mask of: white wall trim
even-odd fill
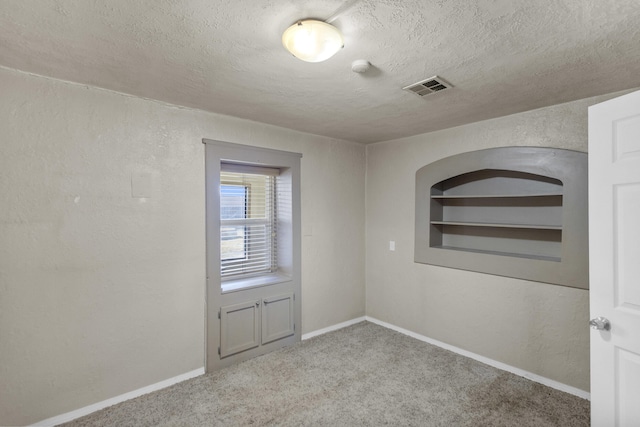
[[[53,426],[74,420],[81,417],[105,408],[170,386],[178,383],[205,374],[205,368],[203,367],[186,373],[130,392],[72,411],[31,424],[33,426]],[[304,340],[333,331],[340,329],[365,321],[365,316],[357,318],[334,325],[302,335],[302,340]]]
[[[430,344],[434,345],[491,366],[517,375],[552,388],[571,394],[584,399],[590,400],[590,393],[585,391],[509,365],[416,333],[394,325],[369,316],[364,316],[301,335],[304,340],[353,325],[364,321],[368,321]],[[99,410],[170,386],[178,383],[205,374],[205,369],[203,367],[178,376],[129,392],[91,405],[32,424],[32,426],[53,426],[73,420]]]
[[[576,396],[585,399],[590,400],[590,393],[586,391],[559,382],[506,364],[454,346],[410,331],[366,315],[365,320],[409,336],[419,340],[442,348],[491,366],[514,374],[544,385]]]
[[[302,335],[302,340],[306,340],[316,336],[320,335],[340,329],[365,321],[367,317],[364,316],[353,319],[334,325],[321,329],[307,333]]]
[[[165,388],[175,384],[205,374],[204,367],[159,382],[109,399],[69,412],[31,424],[33,426],[53,426],[70,421],[116,404]]]

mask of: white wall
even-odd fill
[[[445,130],[367,146],[366,210],[367,214],[366,236],[367,240],[366,279],[367,315],[426,336],[583,390],[589,390],[589,366],[588,291],[571,288],[415,263],[413,259],[414,246],[415,173],[420,167],[445,157],[468,151],[501,146],[532,146],[553,147],[587,151],[587,106],[614,97],[609,95],[564,104]],[[396,252],[389,251],[389,240],[396,241]]]
[[[311,135],[249,121],[182,108],[107,91],[0,68],[0,117],[2,121],[0,160],[0,425],[14,425],[34,422],[66,412],[202,367],[204,354],[205,235],[204,138],[302,152],[303,300],[303,333],[364,315],[364,185],[365,149],[361,145]],[[151,198],[131,198],[132,174],[151,175]]]

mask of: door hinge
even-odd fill
[[[293,328],[295,333],[296,328],[296,324],[294,323]]]
[[[218,319],[221,319],[221,309],[219,309],[218,314]]]
[[[221,350],[220,346],[218,346],[217,351],[220,356],[221,354]]]
[[[294,292],[293,297],[294,302],[296,299],[296,295]]]

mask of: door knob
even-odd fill
[[[590,320],[589,323],[592,329],[597,330],[603,330],[607,331],[610,330],[611,326],[609,320],[604,317],[601,316]]]

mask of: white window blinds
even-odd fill
[[[221,275],[224,280],[273,272],[277,270],[276,237],[276,180],[279,170],[262,167],[222,163],[220,179],[220,229]]]

